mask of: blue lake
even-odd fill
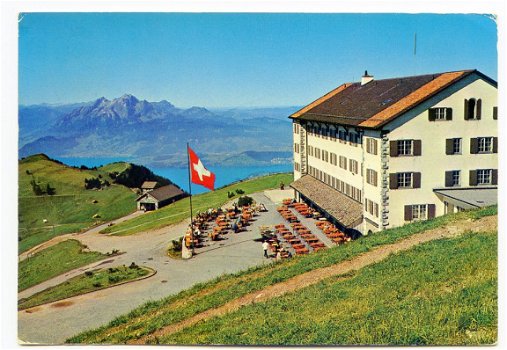
[[[254,177],[273,173],[288,172],[292,172],[292,164],[277,164],[265,166],[238,166],[234,167],[212,166],[206,167],[216,175],[215,188],[217,188],[237,181]],[[148,167],[156,174],[167,178],[188,192],[188,168],[170,168],[164,167],[160,168]],[[70,158],[59,158],[57,159],[70,166],[79,166],[83,165],[90,167],[99,166],[114,162],[123,161],[129,161],[129,159],[123,158]],[[199,185],[192,184],[192,193],[195,194],[209,192],[207,189]]]

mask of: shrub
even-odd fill
[[[235,196],[235,193],[233,192],[228,191],[228,198],[231,198]]]
[[[101,181],[97,178],[90,178],[92,179],[85,178],[85,189],[93,189],[95,188],[100,189],[101,187]]]
[[[85,271],[85,276],[89,277],[93,276],[93,272],[91,271]]]
[[[51,187],[49,183],[48,183],[46,187],[46,192],[48,195],[52,195],[56,194],[55,188]]]
[[[182,243],[183,237],[178,238],[180,239],[172,240],[172,250],[177,252],[182,250]]]
[[[236,193],[239,195],[246,193],[241,189],[236,189]]]
[[[238,199],[238,205],[239,207],[248,206],[252,204],[253,202],[253,198],[248,196],[243,196]]]
[[[40,196],[44,194],[46,194],[45,193],[37,182],[33,179],[30,182],[33,191],[36,196]]]
[[[140,267],[136,264],[134,263],[136,262],[132,262],[129,267],[129,268],[133,269],[137,269]]]
[[[91,285],[94,287],[98,288],[102,286],[103,285],[99,282],[95,282]]]
[[[111,284],[118,283],[120,280],[120,276],[110,276],[109,275],[108,280]]]
[[[109,269],[108,267],[108,272],[110,273],[114,273],[120,271],[116,268],[114,268],[110,267]]]

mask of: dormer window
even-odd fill
[[[469,99],[465,99],[464,102],[464,116],[465,120],[480,120],[481,118],[482,100],[480,99],[471,98]]]

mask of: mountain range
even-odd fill
[[[210,110],[203,107],[179,108],[167,101],[153,102],[141,100],[129,94],[110,100],[102,97],[90,102],[61,105],[45,105],[19,106],[19,156],[23,157],[37,153],[45,153],[54,158],[63,157],[125,157],[143,164],[158,166],[180,166],[186,163],[186,143],[189,142],[209,162],[216,164],[226,163],[230,165],[239,164],[246,165],[269,164],[291,161],[292,138],[291,123],[287,117],[300,107],[244,108],[216,109]]]

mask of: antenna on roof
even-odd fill
[[[413,51],[414,59],[414,71],[415,69],[414,75],[418,74],[417,73],[417,61],[416,57],[417,51],[417,32],[415,32],[414,35],[414,47]]]

